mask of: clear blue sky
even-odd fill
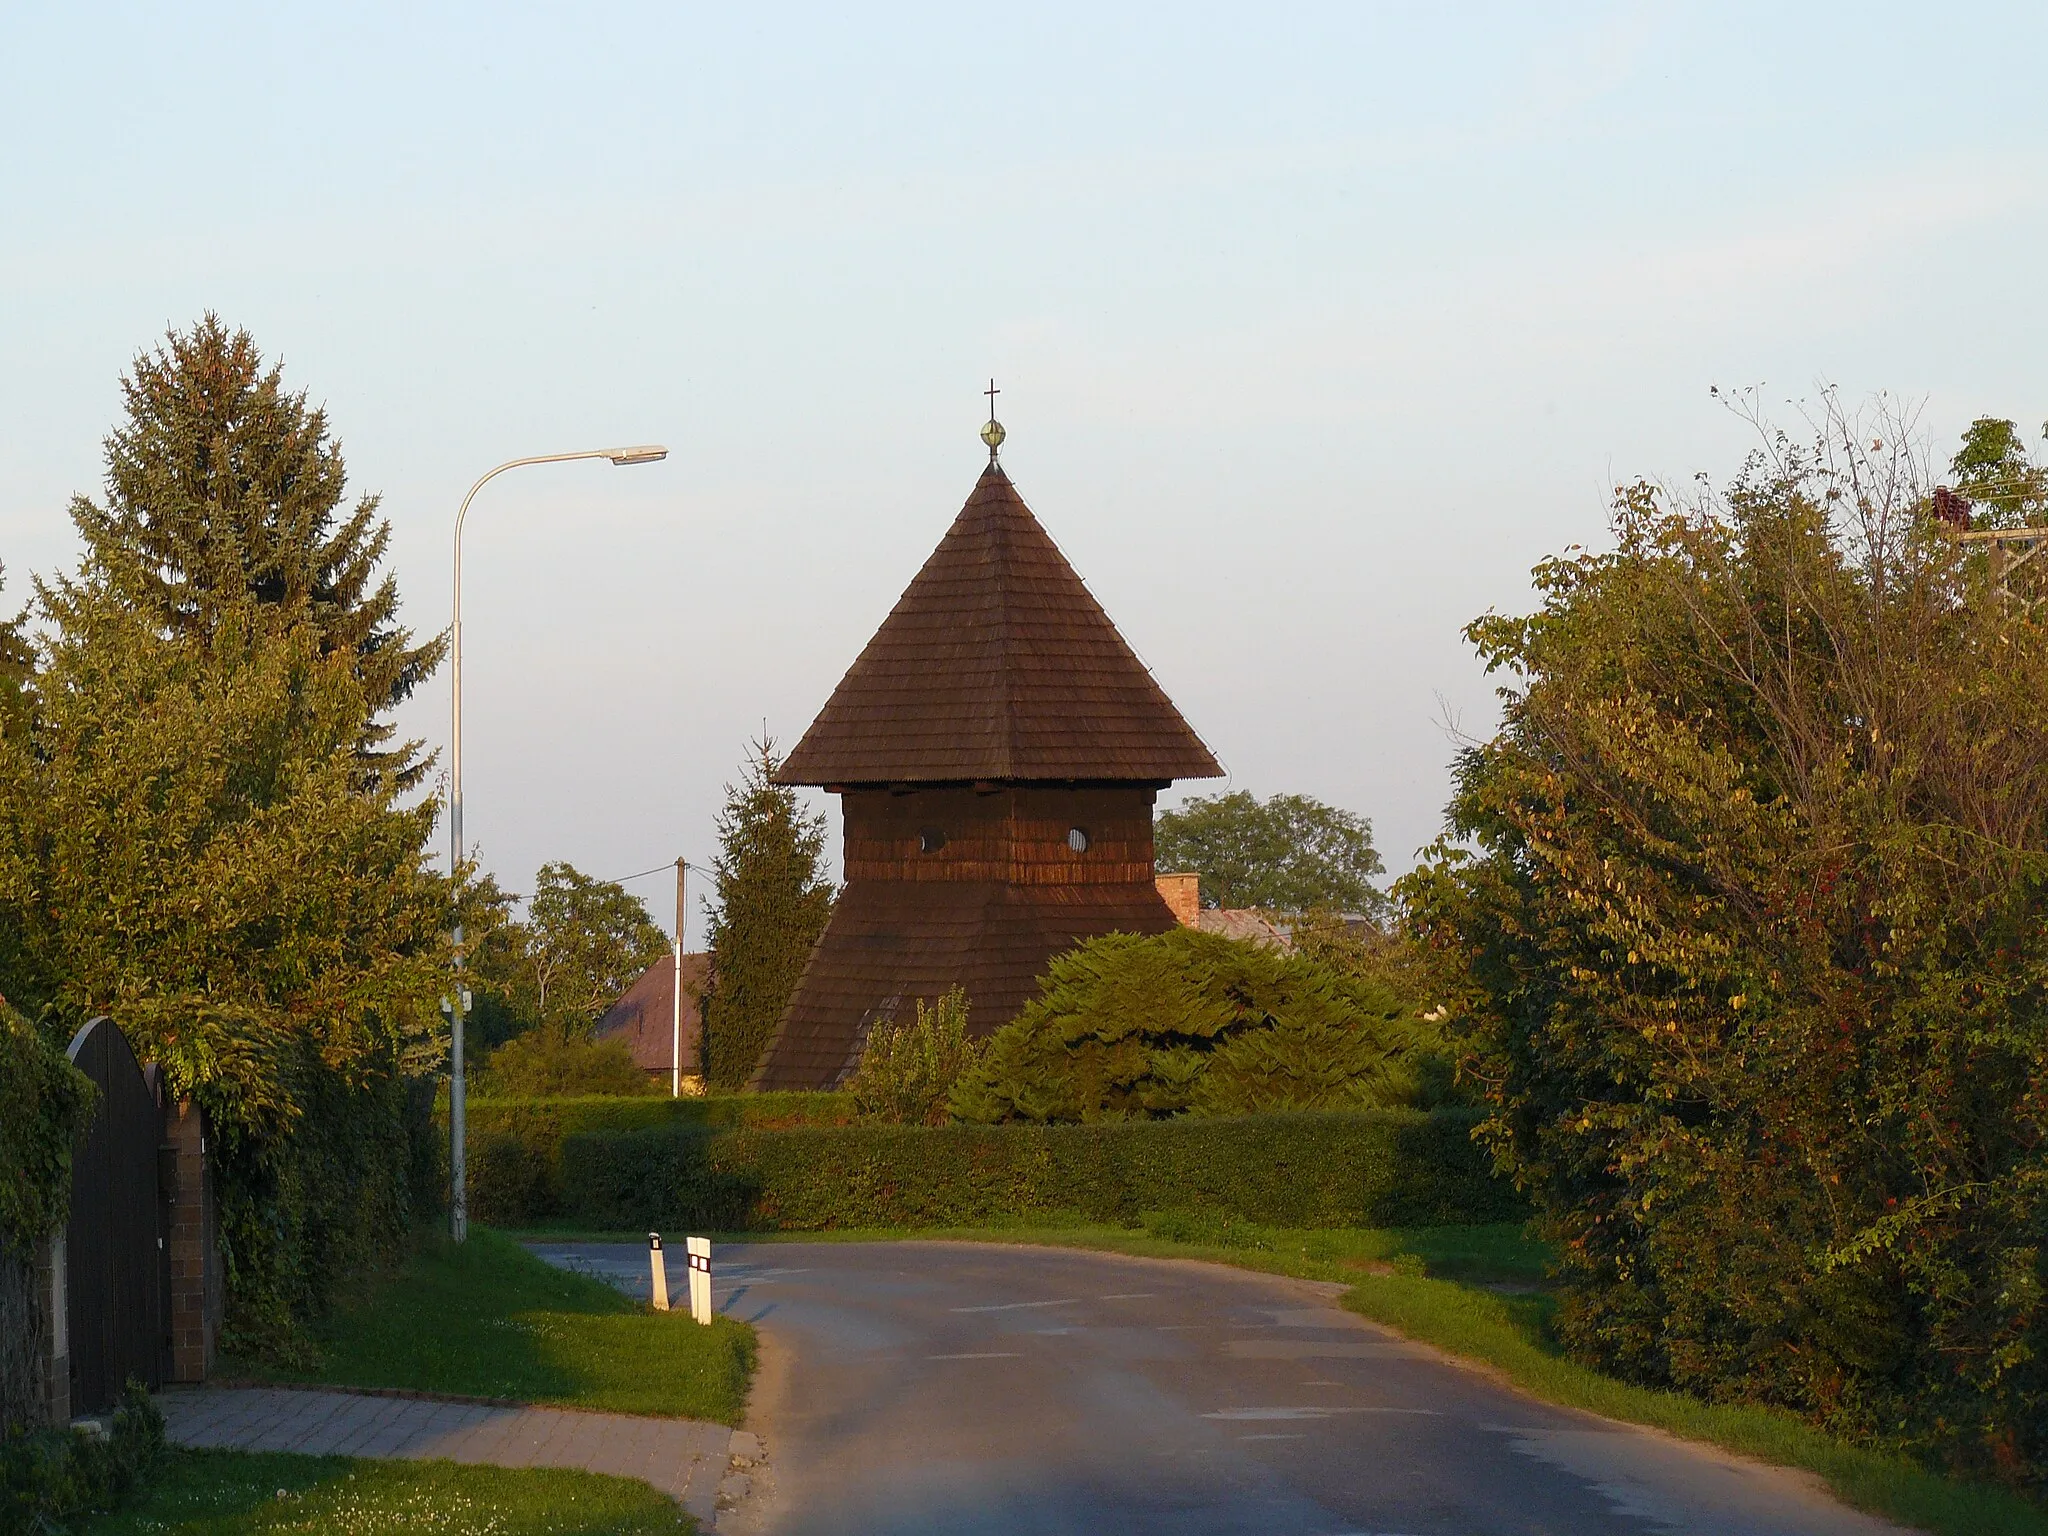
[[[333,415],[357,486],[383,492],[410,621],[445,624],[451,515],[469,480],[504,456],[625,441],[669,442],[665,466],[532,470],[496,483],[472,515],[466,596],[468,815],[485,860],[516,890],[551,856],[608,877],[709,850],[721,786],[760,723],[793,742],[951,518],[980,468],[981,387],[996,374],[1015,480],[1241,788],[1306,791],[1369,815],[1396,869],[1435,832],[1447,785],[1446,714],[1483,731],[1493,698],[1457,633],[1473,614],[1528,604],[1527,568],[1548,551],[1603,538],[1605,491],[1617,478],[1733,471],[1748,441],[1706,389],[1753,383],[1789,402],[1824,380],[1917,401],[1937,452],[1977,413],[2043,422],[2047,8],[2026,5],[494,6],[0,7],[0,546],[12,597],[75,556],[65,500],[96,487],[120,372],[137,349],[210,307],[249,329]],[[407,709],[406,725],[438,746],[446,736],[446,676]]]

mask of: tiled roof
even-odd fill
[[[641,1069],[666,1074],[671,1070],[676,1041],[673,1009],[675,962],[672,953],[656,960],[598,1020],[592,1038],[625,1042]],[[709,976],[710,954],[686,952],[682,958],[684,990],[681,1023],[681,1073],[686,1076],[700,1075],[701,1001]]]
[[[1144,885],[1033,886],[991,882],[874,881],[849,882],[812,956],[753,1084],[763,1090],[832,1088],[840,1084],[856,1064],[873,1022],[892,1018],[907,1023],[915,1017],[917,999],[931,1000],[958,984],[968,995],[970,1036],[987,1036],[1009,1021],[1037,991],[1037,980],[1053,958],[1082,940],[1109,932],[1156,933],[1171,930],[1176,921],[1153,887]]]
[[[1290,951],[1294,945],[1291,934],[1279,926],[1265,913],[1256,909],[1227,909],[1205,908],[1198,911],[1195,926],[1201,931],[1220,935],[1235,940],[1254,943]]]
[[[998,465],[990,464],[947,533],[841,682],[776,777],[784,784],[870,784],[923,782],[1085,780],[1153,782],[1220,776],[1220,767],[1125,641]]]

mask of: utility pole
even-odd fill
[[[690,867],[678,858],[676,862],[676,996],[674,1002],[676,1009],[674,1040],[670,1046],[668,1074],[668,1097],[682,1099],[682,910],[682,872]]]

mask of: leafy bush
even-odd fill
[[[871,1033],[858,1068],[847,1088],[862,1118],[904,1124],[943,1124],[948,1119],[948,1099],[961,1075],[977,1063],[986,1047],[967,1036],[968,1004],[963,989],[951,988],[931,1007],[919,998],[914,1021],[907,1024],[879,1023]]]
[[[55,1522],[91,1513],[116,1509],[135,1497],[165,1454],[164,1420],[146,1390],[130,1379],[105,1435],[74,1428],[17,1429],[0,1439],[0,1532],[56,1530]]]
[[[955,1116],[974,1123],[1093,1121],[1137,1117],[1400,1106],[1415,1102],[1419,1061],[1439,1043],[1434,1028],[1415,1017],[1406,997],[1381,983],[1296,954],[1187,929],[1151,936],[1113,934],[1087,942],[1053,960],[1038,997],[992,1038],[983,1061],[964,1075],[951,1100]]]
[[[561,1037],[544,1025],[497,1046],[488,1057],[479,1087],[489,1095],[509,1097],[588,1096],[635,1096],[655,1094],[659,1086],[634,1060],[628,1046],[617,1040],[593,1041]]]
[[[1930,528],[1908,458],[1868,448],[1900,433],[1839,418],[1813,455],[1778,444],[1727,492],[1678,505],[1648,486],[1620,493],[1612,554],[1566,556],[1538,567],[1539,613],[1477,620],[1467,631],[1489,665],[1511,675],[1500,733],[1459,762],[1449,844],[1403,888],[1494,1109],[1487,1132],[1504,1168],[1533,1196],[1564,1270],[1558,1333],[1580,1357],[1641,1382],[1792,1408],[1839,1432],[1884,1438],[2037,1487],[2048,1482],[2048,725],[2048,628],[1999,594],[1983,554]]]
[[[606,1229],[815,1230],[842,1227],[987,1226],[1063,1215],[1090,1221],[1136,1223],[1146,1211],[1196,1210],[1274,1226],[1426,1225],[1513,1220],[1527,1210],[1512,1188],[1494,1178],[1471,1136],[1475,1112],[1448,1110],[1276,1115],[1081,1125],[901,1126],[866,1124],[767,1131],[676,1127],[568,1136],[561,1147],[562,1205],[580,1224]]]

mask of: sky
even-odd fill
[[[662,465],[573,464],[509,472],[476,498],[464,544],[465,828],[483,863],[518,892],[550,858],[609,879],[715,851],[714,816],[753,736],[793,744],[955,514],[983,465],[984,387],[995,377],[1013,480],[1231,777],[1168,792],[1305,792],[1368,817],[1393,872],[1438,834],[1456,740],[1491,728],[1496,697],[1460,632],[1474,615],[1530,607],[1529,567],[1571,544],[1601,545],[1614,483],[1732,475],[1756,440],[1708,391],[1749,386],[1788,425],[1822,386],[1902,401],[1939,460],[1976,415],[2015,418],[2036,444],[2048,407],[2041,251],[2048,247],[2048,6],[1979,4],[691,5],[38,6],[0,0],[0,548],[11,603],[78,558],[68,498],[98,492],[123,369],[166,331],[217,310],[330,411],[356,490],[381,494],[407,621],[424,634],[447,624],[453,515],[471,481],[504,458],[625,443],[666,443]],[[438,750],[449,735],[445,670],[402,709],[402,728]],[[633,884],[667,925],[672,880]]]

